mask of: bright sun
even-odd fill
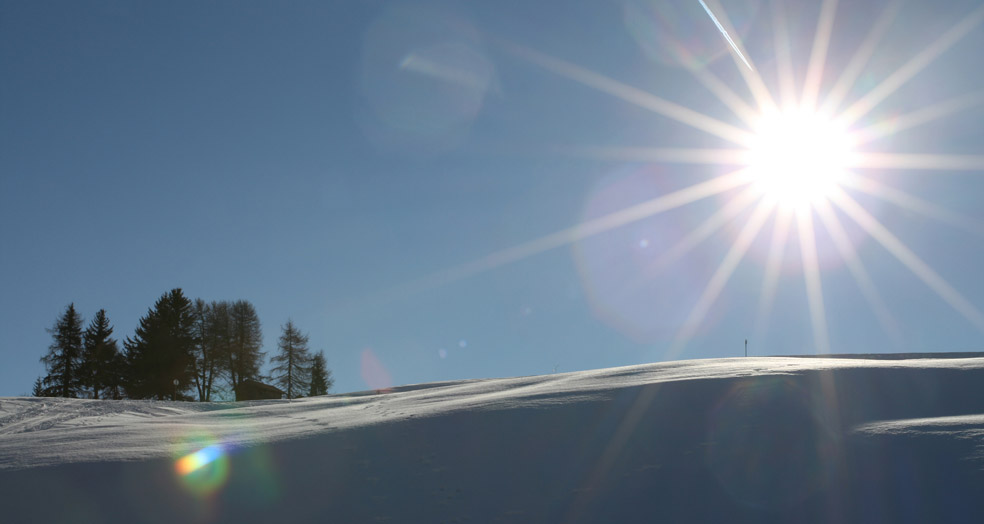
[[[822,114],[814,111],[800,109],[793,109],[762,116],[753,127],[754,137],[748,151],[748,162],[753,183],[762,196],[780,206],[791,209],[807,208],[827,198],[842,180],[850,163],[852,150],[849,132]]]
[[[774,303],[790,238],[797,239],[816,351],[830,353],[820,254],[827,260],[836,249],[886,332],[898,340],[899,328],[874,285],[842,220],[879,244],[965,318],[984,332],[984,313],[943,278],[854,197],[855,193],[979,234],[979,222],[882,182],[887,170],[984,171],[984,157],[977,155],[866,151],[865,144],[955,114],[984,102],[978,91],[873,122],[873,111],[956,43],[984,23],[984,6],[979,6],[871,88],[859,82],[874,51],[896,16],[898,4],[889,2],[836,80],[826,62],[838,4],[837,0],[822,0],[809,57],[803,64],[804,78],[798,80],[788,39],[789,27],[780,7],[773,13],[775,48],[784,52],[768,59],[775,64],[779,93],[772,92],[741,42],[732,39],[735,30],[719,2],[712,6],[701,4],[731,48],[733,61],[745,82],[751,103],[707,67],[691,68],[697,80],[731,110],[736,120],[721,120],[583,67],[517,44],[505,44],[516,55],[551,72],[727,142],[728,146],[716,149],[688,147],[589,147],[583,152],[589,156],[631,162],[709,165],[722,174],[506,249],[454,270],[451,274],[469,275],[589,237],[710,197],[719,197],[723,206],[665,250],[648,267],[662,269],[714,235],[717,230],[735,221],[735,239],[705,286],[665,357],[678,357],[687,342],[699,334],[704,321],[741,262],[771,219],[772,226],[754,331],[755,338],[763,339]],[[688,65],[693,58],[683,42],[675,42]],[[827,232],[822,254],[816,236],[819,227]],[[875,178],[864,172],[877,169]],[[847,98],[863,90],[854,101]]]

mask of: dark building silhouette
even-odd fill
[[[282,399],[285,393],[277,387],[259,382],[251,379],[246,379],[235,390],[236,401],[255,400]]]

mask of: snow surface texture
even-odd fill
[[[888,360],[776,358],[743,358],[676,362],[531,377],[446,382],[300,400],[211,404],[0,397],[0,514],[3,522],[698,522],[984,522],[984,358]]]

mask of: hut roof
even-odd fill
[[[247,379],[242,382],[240,386],[243,387],[243,386],[256,389],[278,394],[283,395],[284,391],[272,385],[267,384],[251,379]]]

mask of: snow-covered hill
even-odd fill
[[[27,398],[0,398],[0,521],[10,522],[556,522],[984,522],[984,358],[875,360],[861,359],[749,358],[687,361],[531,377],[436,383],[294,401],[210,404]]]

